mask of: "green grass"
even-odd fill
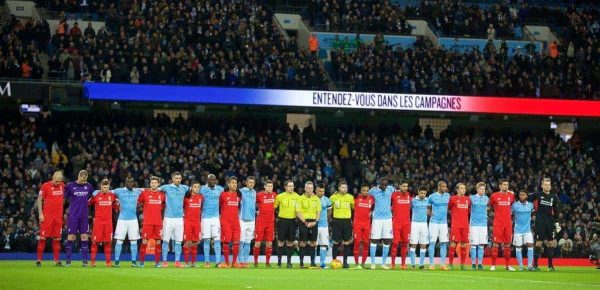
[[[540,289],[600,289],[600,271],[590,267],[558,267],[556,272],[507,272],[503,270],[494,272],[486,271],[460,271],[456,270],[447,272],[423,270],[404,271],[400,270],[325,270],[261,268],[240,269],[190,268],[181,269],[172,267],[159,269],[148,267],[154,263],[148,263],[146,268],[131,268],[127,262],[120,268],[105,268],[104,263],[100,261],[98,268],[82,268],[80,262],[75,262],[71,268],[53,266],[51,262],[46,261],[41,268],[36,268],[33,261],[1,261],[0,266],[0,289],[136,289],[285,289],[406,289],[479,289],[486,290],[507,289],[512,290],[525,289],[529,290]]]

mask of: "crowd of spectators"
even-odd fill
[[[2,170],[0,177],[0,231],[10,243],[0,241],[0,251],[32,250],[39,227],[33,205],[39,185],[49,179],[54,169],[64,169],[67,179],[73,180],[79,170],[86,169],[94,186],[104,177],[111,178],[113,187],[119,187],[127,176],[132,176],[139,187],[147,187],[150,175],[157,175],[168,181],[169,173],[182,171],[185,184],[197,179],[204,183],[208,172],[216,174],[221,184],[229,176],[257,176],[260,187],[265,179],[273,180],[277,191],[283,190],[283,180],[295,180],[299,193],[305,181],[324,183],[328,194],[334,193],[338,180],[345,179],[354,193],[364,184],[374,185],[379,177],[387,176],[395,182],[409,180],[413,192],[421,184],[433,191],[438,180],[448,181],[450,189],[458,182],[466,182],[471,193],[476,182],[483,181],[488,184],[488,194],[497,189],[499,178],[508,177],[513,190],[539,190],[541,177],[550,177],[561,202],[559,218],[563,231],[560,235],[572,241],[561,243],[561,249],[570,246],[565,256],[581,257],[588,254],[591,222],[600,220],[600,199],[598,195],[600,146],[576,136],[567,143],[550,133],[538,135],[447,128],[436,138],[431,128],[414,127],[408,130],[395,125],[383,125],[373,128],[360,125],[308,128],[302,131],[266,118],[248,116],[229,119],[219,119],[194,117],[170,119],[162,114],[156,117],[121,113],[95,112],[82,115],[70,113],[55,113],[46,119],[34,122],[4,113],[0,125],[0,163]]]
[[[50,38],[50,29],[47,21],[22,21],[13,16],[1,22],[1,28],[2,31],[0,49],[0,77],[41,79],[44,74],[44,69],[39,57],[39,53],[46,51],[48,42]]]

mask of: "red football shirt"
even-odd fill
[[[42,208],[45,220],[52,218],[59,218],[62,220],[63,213],[64,193],[64,184],[65,183],[61,182],[55,185],[50,181],[43,184],[40,189],[39,194],[43,199],[43,204]]]
[[[144,190],[140,195],[138,199],[138,203],[142,204],[143,208],[143,223],[146,225],[162,225],[162,211],[164,207],[165,201],[165,196],[163,192],[157,191],[148,190]]]
[[[277,194],[274,192],[266,193],[268,192],[259,192],[256,197],[257,206],[258,210],[257,222],[259,221],[262,223],[273,223],[275,218],[275,211],[274,204]]]
[[[235,223],[239,223],[239,206],[240,198],[236,192],[231,192],[227,191],[222,193],[220,197],[220,210],[221,214],[220,218],[221,222]]]
[[[184,199],[184,219],[187,221],[196,222],[200,221],[203,198],[204,197],[200,194],[193,194],[189,197]]]
[[[94,220],[94,224],[112,224],[112,214],[114,206],[117,202],[117,198],[112,192],[104,193],[101,192],[94,196],[90,199],[88,203],[90,206],[94,206],[94,213],[95,211]]]
[[[366,225],[370,225],[371,221],[371,212],[375,202],[373,196],[370,195],[366,196],[358,195],[355,200],[354,213],[354,226],[362,225],[362,226]]]
[[[397,191],[393,193],[391,198],[392,202],[393,224],[402,224],[411,222],[410,216],[411,212],[411,202],[412,198],[409,192],[404,193]]]
[[[507,226],[512,225],[511,211],[512,205],[515,199],[514,197],[514,193],[510,191],[506,193],[497,192],[492,194],[490,198],[490,205],[494,211],[494,219],[493,224],[498,225]]]
[[[457,228],[469,228],[469,215],[471,202],[469,197],[455,195],[450,198],[448,206],[451,216],[451,226]]]

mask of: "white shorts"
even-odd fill
[[[318,227],[318,229],[317,244],[320,246],[329,246],[329,228],[327,227]]]
[[[183,240],[184,225],[183,224],[183,218],[171,218],[165,217],[163,223],[162,240],[166,242],[173,240],[177,242],[182,242]]]
[[[520,247],[524,245],[525,244],[533,244],[533,235],[530,231],[529,233],[514,233],[513,241],[513,245],[517,247]]]
[[[375,219],[372,221],[371,234],[371,239],[375,240],[384,239],[392,239],[393,237],[392,226],[392,220],[391,218],[389,219]]]
[[[439,238],[439,242],[442,243],[449,242],[449,232],[448,225],[446,224],[442,224],[430,223],[429,226],[429,233],[430,243],[435,243]]]
[[[469,236],[470,244],[473,245],[484,245],[488,244],[488,230],[486,226],[470,226],[469,231]]]
[[[429,243],[429,234],[428,227],[426,222],[411,222],[410,244],[415,245],[419,244],[424,245]]]
[[[114,238],[118,240],[125,240],[126,236],[128,237],[130,241],[136,241],[140,239],[139,225],[137,220],[118,220],[115,231]]]
[[[254,239],[255,227],[255,221],[246,221],[240,220],[240,227],[241,231],[240,236],[240,242],[244,242],[249,243]]]
[[[213,217],[215,218],[205,218],[201,219],[202,239],[209,239],[220,240],[221,232],[220,221],[218,217]]]

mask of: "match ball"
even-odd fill
[[[341,269],[342,267],[342,262],[340,260],[336,259],[335,259],[331,261],[331,268],[334,269]]]

